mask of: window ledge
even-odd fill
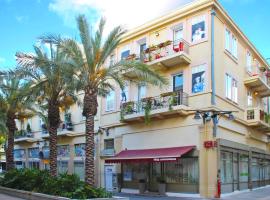
[[[238,63],[238,59],[234,56],[233,56],[231,52],[230,52],[226,49],[225,48],[224,52],[227,56],[231,58],[237,65]]]

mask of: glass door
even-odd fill
[[[149,191],[152,192],[158,192],[158,179],[161,175],[161,163],[152,163],[150,164],[149,177]]]
[[[183,91],[183,75],[182,73],[180,74],[174,75],[173,78],[173,91]]]

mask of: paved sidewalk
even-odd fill
[[[270,200],[270,188],[269,186],[267,187],[258,189],[252,190],[254,191],[247,192],[236,194],[222,198],[222,199],[227,200]]]
[[[24,199],[10,196],[4,194],[0,194],[0,200],[24,200]]]
[[[224,196],[226,197],[221,198],[221,200],[270,200],[270,187],[266,187],[264,188],[256,189],[252,191],[248,192],[241,192],[233,194],[229,196]],[[131,199],[129,200],[205,200],[207,199],[199,198],[193,198],[175,197],[169,197],[151,196],[146,196],[131,194],[127,194],[119,193],[121,194],[117,194],[117,196],[128,197]]]

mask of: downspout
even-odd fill
[[[216,105],[216,101],[215,96],[216,96],[215,83],[215,68],[214,63],[215,65],[214,56],[214,50],[215,52],[214,45],[214,41],[215,43],[214,36],[215,29],[214,24],[214,22],[216,14],[215,9],[214,11],[214,7],[211,11],[211,90],[212,88],[211,103],[212,105]]]

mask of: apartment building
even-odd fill
[[[115,52],[106,63],[109,64],[121,59],[138,59],[168,78],[170,85],[161,88],[141,83],[133,71],[124,72],[127,79],[125,89],[121,92],[120,88],[112,91],[104,98],[99,99],[99,112],[96,118],[95,129],[97,133],[95,137],[96,184],[110,190],[135,193],[144,192],[159,192],[159,182],[165,183],[167,195],[177,196],[183,193],[195,196],[214,197],[218,192],[218,182],[221,181],[221,194],[260,187],[270,184],[270,152],[269,135],[270,129],[268,96],[270,96],[269,65],[262,56],[216,0],[197,0],[159,18],[149,22],[128,32]],[[82,179],[84,175],[84,121],[79,107],[75,105],[62,114],[63,125],[59,129],[58,172],[77,173]],[[29,121],[25,120],[24,124],[30,124],[32,130],[15,140],[16,144],[14,152],[17,167],[29,167],[48,168],[48,136],[42,122],[37,116]],[[43,152],[44,159],[40,160],[40,151]],[[28,128],[22,127],[22,131]]]

